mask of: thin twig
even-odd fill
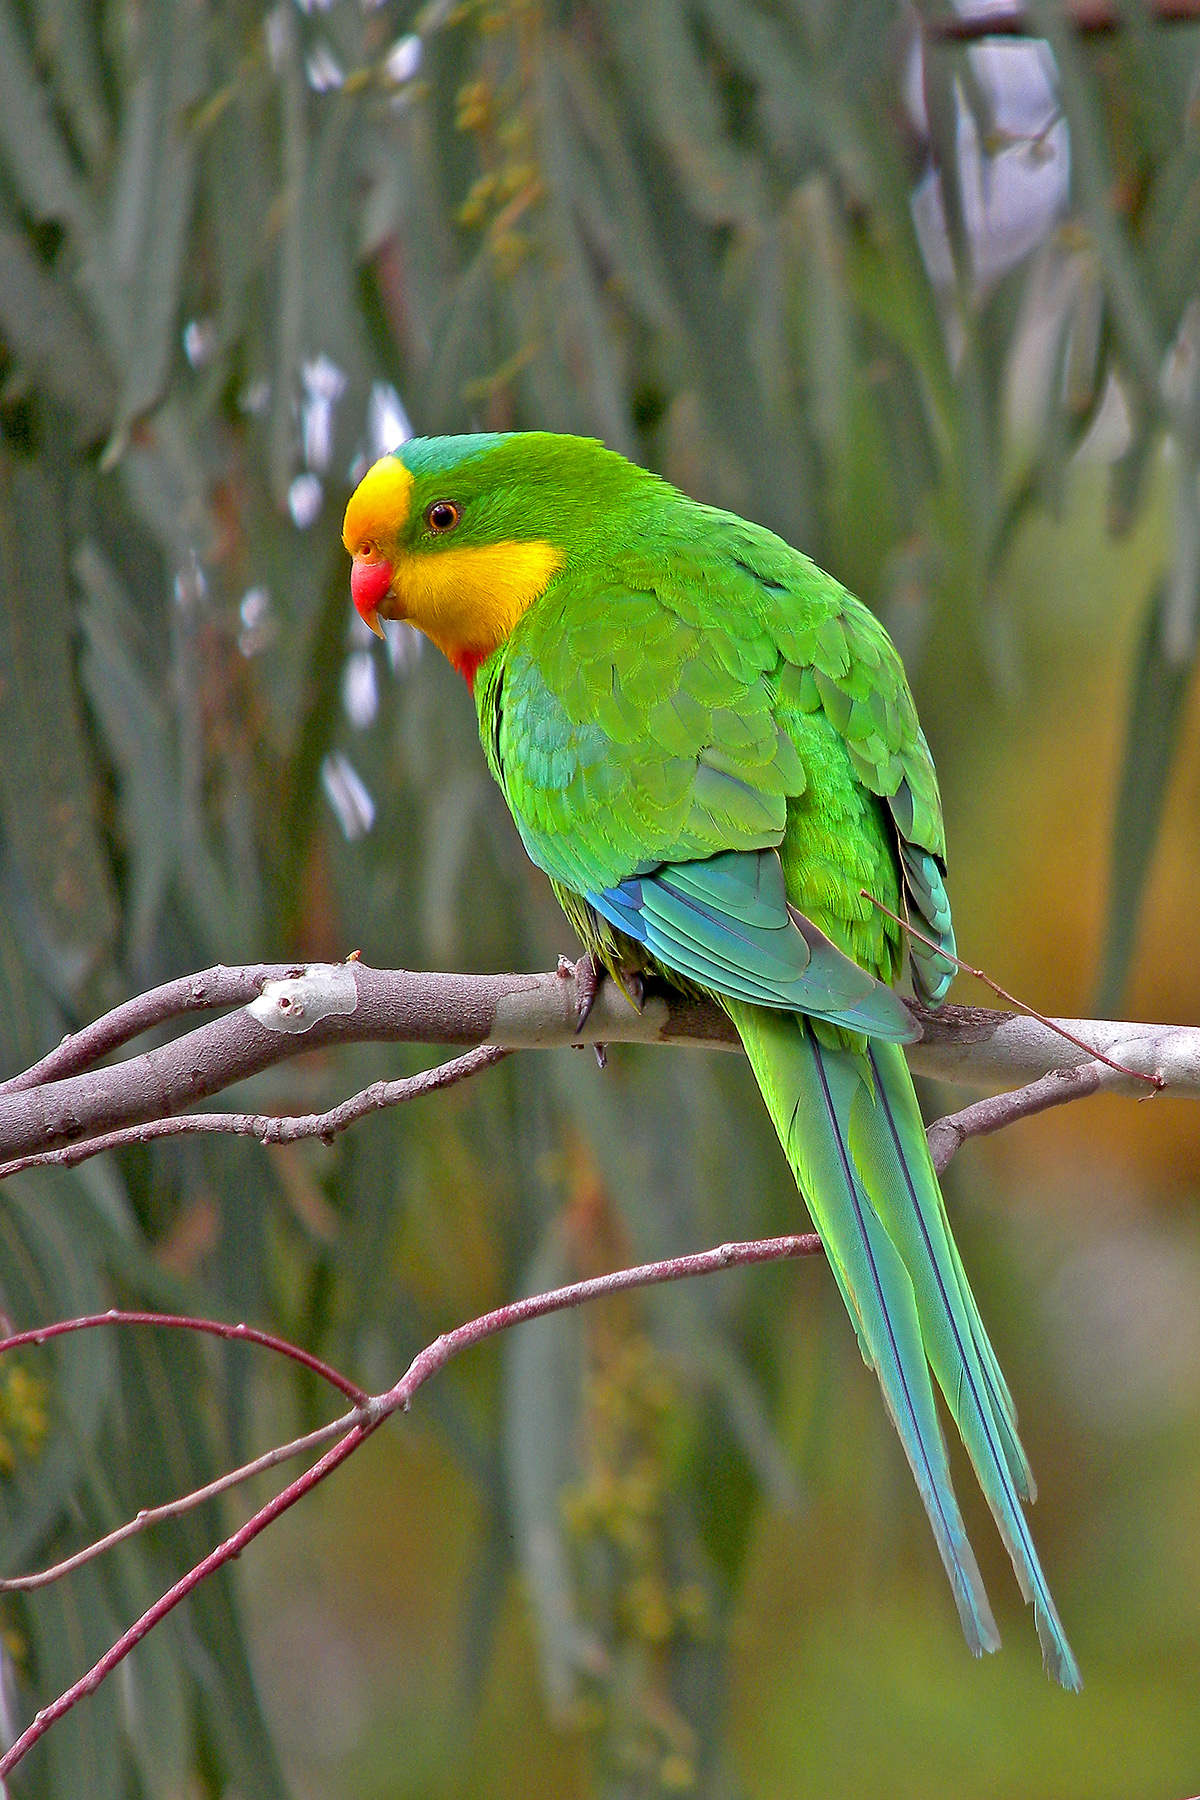
[[[320,1460],[278,1494],[240,1528],[194,1566],[123,1634],[87,1673],[43,1709],[0,1759],[0,1781],[4,1780],[54,1724],[86,1696],[92,1694],[138,1643],[209,1575],[240,1554],[243,1548],[338,1466],[382,1423],[382,1416],[363,1426],[354,1428]]]
[[[420,1387],[456,1354],[510,1327],[617,1292],[712,1274],[730,1268],[818,1254],[821,1245],[815,1233],[749,1242],[724,1244],[712,1250],[613,1272],[513,1302],[439,1337],[416,1356],[403,1377],[385,1394],[368,1400],[352,1415],[361,1421],[351,1425],[344,1438],[191,1569],[131,1625],[89,1671],[40,1712],[0,1759],[0,1781],[4,1780],[54,1724],[86,1696],[92,1693],[147,1633],[208,1576],[236,1556],[265,1529],[352,1454],[392,1412],[407,1410]],[[5,1343],[36,1340],[37,1332],[19,1334]],[[62,1328],[44,1327],[43,1338],[75,1325],[69,1320]]]
[[[266,1146],[320,1137],[326,1143],[371,1112],[391,1107],[455,1085],[502,1060],[512,1052],[502,1047],[485,1045],[432,1069],[398,1080],[376,1082],[323,1113],[291,1116],[218,1112],[182,1115],[126,1127],[50,1151],[36,1153],[0,1164],[0,1181],[33,1166],[73,1167],[103,1152],[173,1136],[213,1133],[254,1137]]]
[[[1157,1090],[1166,1084],[1159,1072],[1147,1073],[1135,1070],[1112,1059],[1094,1046],[1074,1035],[1067,1029],[1010,993],[982,970],[970,964],[925,935],[905,919],[893,912],[866,889],[860,889],[860,895],[907,933],[943,959],[952,963],[961,971],[979,980],[1001,998],[1023,1014],[1033,1019],[1091,1057],[1105,1064],[1118,1073],[1147,1083]]]
[[[51,1584],[151,1526],[167,1519],[181,1516],[225,1492],[286,1461],[314,1450],[366,1422],[367,1412],[361,1406],[299,1438],[273,1448],[239,1467],[176,1499],[151,1508],[143,1508],[131,1519],[72,1555],[45,1569],[28,1575],[0,1578],[0,1592],[31,1591]]]
[[[969,1139],[993,1133],[1017,1121],[1048,1109],[1095,1093],[1101,1088],[1103,1079],[1100,1063],[1093,1063],[1054,1070],[1037,1081],[1017,1090],[984,1099],[930,1124],[927,1133],[933,1165],[940,1176],[959,1148]]]
[[[330,1365],[286,1339],[245,1324],[157,1312],[110,1309],[102,1313],[87,1315],[32,1328],[0,1338],[0,1354],[26,1346],[41,1346],[53,1339],[80,1331],[106,1326],[148,1326],[191,1331],[234,1341],[243,1341],[272,1350],[297,1362],[329,1383],[358,1406],[369,1399],[363,1389]]]

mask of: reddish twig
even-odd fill
[[[1099,1063],[1094,1063],[1055,1070],[1035,1082],[1015,1091],[992,1096],[933,1122],[926,1130],[934,1167],[940,1176],[958,1149],[969,1139],[993,1133],[1019,1120],[1056,1106],[1093,1094],[1102,1086]]]
[[[382,1415],[371,1423],[353,1428],[342,1441],[256,1513],[249,1521],[206,1556],[145,1612],[80,1679],[39,1712],[0,1760],[0,1782],[5,1779],[46,1732],[84,1697],[93,1693],[139,1642],[205,1579],[242,1551],[258,1534],[336,1468],[382,1423]]]
[[[186,1013],[243,1004],[257,998],[268,981],[282,979],[296,973],[299,965],[261,965],[229,966],[221,965],[163,984],[129,1000],[68,1037],[32,1066],[0,1084],[0,1095],[22,1091],[78,1073],[145,1032]]]
[[[274,1351],[299,1363],[328,1382],[358,1406],[369,1399],[364,1390],[330,1365],[285,1339],[245,1324],[155,1312],[111,1309],[103,1313],[82,1316],[37,1327],[0,1338],[0,1354],[25,1346],[40,1346],[55,1338],[76,1332],[109,1325],[148,1326],[188,1330],[229,1340],[245,1341]]]
[[[729,1243],[708,1251],[609,1273],[507,1304],[441,1336],[417,1355],[402,1378],[386,1394],[368,1399],[337,1425],[349,1427],[344,1438],[205,1557],[139,1617],[86,1673],[38,1714],[0,1760],[0,1782],[6,1778],[54,1723],[94,1690],[147,1634],[210,1574],[238,1555],[250,1542],[350,1456],[394,1411],[407,1411],[418,1389],[455,1355],[513,1326],[617,1292],[712,1274],[725,1269],[817,1254],[822,1246],[814,1233],[751,1242]],[[81,1327],[83,1322],[69,1321],[5,1339],[0,1348],[38,1341]],[[245,1328],[220,1328],[218,1335],[251,1335]],[[93,1323],[115,1322],[121,1315],[100,1315]],[[160,1322],[178,1326],[187,1322],[166,1315]],[[131,1321],[146,1322],[155,1315],[130,1315]],[[196,1328],[207,1329],[213,1322],[191,1321]]]
[[[371,1112],[400,1104],[455,1085],[493,1065],[512,1053],[503,1047],[482,1045],[462,1056],[408,1078],[376,1082],[323,1113],[291,1116],[239,1113],[186,1114],[130,1126],[49,1151],[35,1153],[0,1164],[0,1180],[34,1166],[72,1167],[103,1152],[166,1137],[211,1133],[252,1136],[265,1145],[320,1137],[326,1143]]]
[[[968,963],[921,932],[908,921],[895,913],[865,889],[860,889],[860,895],[912,937],[963,972],[979,980],[1003,1000],[1088,1055],[1117,1072],[1132,1079],[1147,1082],[1156,1092],[1166,1084],[1160,1073],[1144,1073],[1117,1062],[1073,1034],[1059,1023],[1041,1013],[1006,990],[982,970]]]
[[[276,1446],[254,1459],[179,1498],[152,1508],[143,1508],[129,1521],[56,1564],[31,1574],[0,1579],[0,1592],[31,1591],[51,1584],[151,1526],[164,1520],[180,1516],[284,1462],[319,1448],[365,1421],[362,1406],[286,1444]]]

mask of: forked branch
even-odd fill
[[[53,1724],[101,1684],[147,1634],[209,1575],[236,1556],[265,1529],[351,1455],[393,1412],[406,1411],[423,1384],[462,1351],[514,1326],[609,1295],[638,1288],[713,1274],[728,1268],[814,1255],[821,1247],[815,1233],[750,1242],[727,1243],[712,1250],[610,1273],[509,1303],[437,1338],[416,1356],[403,1377],[387,1392],[367,1398],[329,1425],[155,1511],[154,1517],[175,1516],[290,1456],[303,1454],[333,1436],[339,1439],[312,1467],[300,1475],[189,1571],[141,1615],[82,1677],[39,1713],[0,1759],[1,1784]],[[292,1347],[241,1327],[163,1316],[110,1313],[0,1339],[0,1353],[73,1330],[113,1324],[154,1323],[247,1338],[293,1354]],[[149,1515],[143,1514],[40,1578],[3,1584],[9,1587],[42,1585],[126,1539],[152,1521]],[[358,1391],[345,1378],[321,1364],[318,1370],[344,1391]]]
[[[343,964],[210,970],[155,990],[99,1019],[0,1091],[0,1177],[39,1160],[72,1164],[106,1149],[163,1135],[224,1131],[275,1141],[331,1135],[378,1106],[396,1104],[472,1075],[514,1049],[629,1042],[739,1050],[730,1019],[715,1005],[651,985],[638,1011],[612,982],[603,981],[583,1027],[578,1027],[579,991],[571,971],[531,975],[467,976],[374,970],[352,960]],[[996,1118],[1001,1122],[1092,1091],[1200,1095],[1200,1028],[1043,1018],[953,1005],[934,1013],[912,1006],[924,1036],[908,1053],[917,1071],[977,1087],[1037,1084],[1055,1071],[1100,1065],[1085,1081],[1052,1084],[1043,1097]],[[197,1112],[197,1102],[304,1051],[363,1041],[475,1046],[467,1055],[407,1080],[375,1084],[325,1113],[282,1119],[263,1114]],[[236,1006],[236,1010],[108,1067],[95,1064],[136,1035],[198,1009]],[[983,1129],[972,1114],[957,1140]]]

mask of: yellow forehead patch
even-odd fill
[[[388,455],[376,462],[367,472],[351,497],[344,516],[343,543],[352,556],[366,539],[380,539],[390,543],[398,536],[407,521],[414,479],[412,474],[396,456]]]

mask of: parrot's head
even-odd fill
[[[380,617],[406,619],[426,633],[471,683],[479,664],[506,638],[527,608],[542,595],[565,564],[594,540],[603,512],[636,483],[655,480],[594,441],[542,432],[414,439],[370,468],[347,504],[342,541],[353,560],[351,591],[354,605],[367,624],[381,636]]]

